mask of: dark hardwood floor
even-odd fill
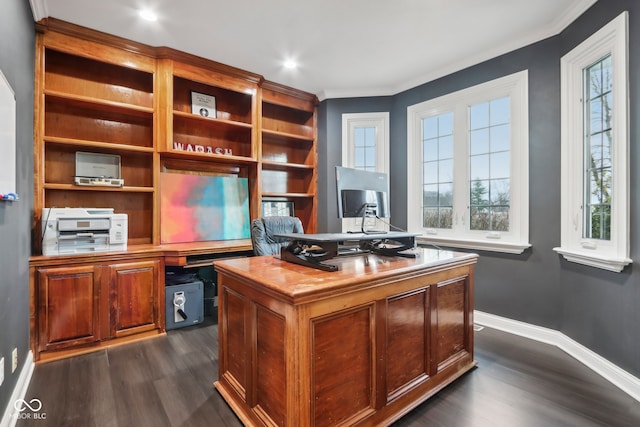
[[[242,426],[240,422],[214,388],[213,383],[217,376],[217,326],[211,317],[205,323],[187,328],[169,331],[166,336],[36,366],[25,400],[39,399],[42,403],[38,419],[18,419],[17,427],[34,426],[131,427],[150,426]],[[475,427],[640,426],[640,402],[636,401],[557,348],[488,328],[475,332],[477,368],[470,372],[395,423],[393,427],[414,426]]]

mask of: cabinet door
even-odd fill
[[[118,337],[160,328],[161,326],[160,307],[163,307],[158,282],[161,264],[159,260],[144,261],[109,265],[110,311],[110,331],[111,337]]]
[[[99,270],[90,265],[69,268],[65,267],[40,269],[37,275],[38,284],[37,288],[38,314],[38,343],[39,351],[58,349],[99,341]]]

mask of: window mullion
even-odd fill
[[[455,107],[454,118],[454,219],[454,231],[460,233],[467,233],[469,228],[468,224],[469,220],[469,191],[468,184],[469,180],[468,147],[469,142],[468,133],[468,114],[466,105],[461,104]]]

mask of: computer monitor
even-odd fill
[[[372,217],[389,218],[388,199],[388,175],[384,173],[367,171],[339,166],[336,166],[336,175],[338,214],[339,218]]]

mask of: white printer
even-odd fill
[[[42,249],[43,255],[53,255],[77,253],[84,253],[125,250],[127,246],[128,230],[128,219],[127,214],[115,214],[113,208],[44,208],[42,212]]]

